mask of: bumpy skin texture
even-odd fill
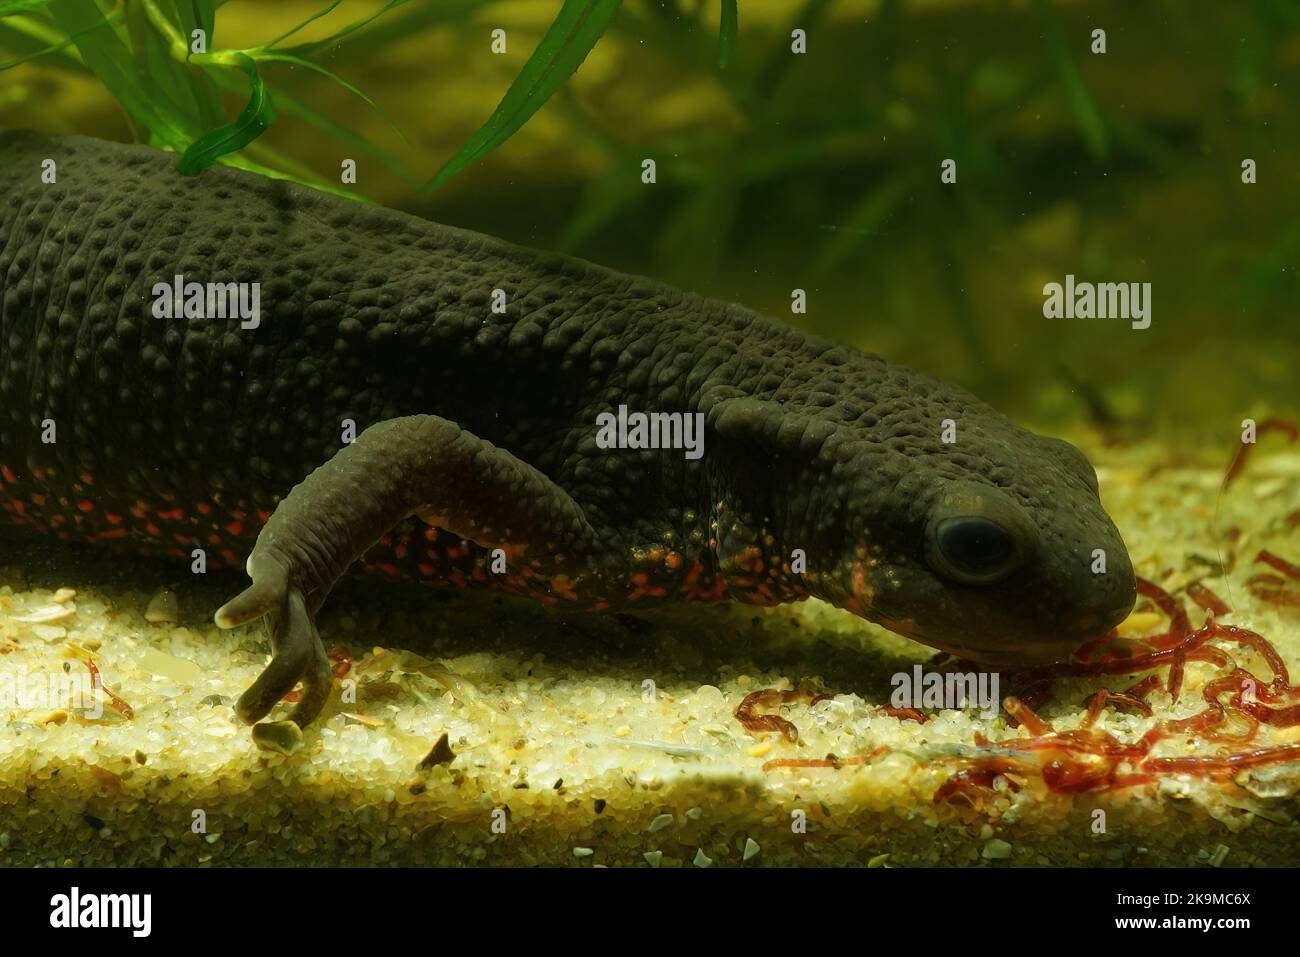
[[[392,577],[499,588],[593,611],[681,597],[773,603],[817,595],[935,646],[1001,664],[1055,659],[1123,617],[1133,603],[1134,578],[1123,543],[1099,503],[1094,472],[1072,445],[1030,434],[960,389],[733,306],[573,260],[223,168],[183,178],[165,153],[91,140],[4,132],[0,147],[0,502],[7,517],[58,537],[103,540],[184,560],[201,547],[214,565],[237,565],[285,493],[340,451],[345,419],[361,430],[407,416],[410,427],[364,434],[341,464],[317,474],[284,509],[317,522],[307,533],[325,544],[369,535],[347,504],[371,496],[368,522],[399,516],[365,557],[365,567]],[[967,508],[1013,516],[1022,553],[1014,571],[989,585],[957,582],[933,561],[935,510]],[[691,462],[679,451],[598,449],[596,417],[622,404],[634,411],[703,412],[706,455]],[[178,274],[197,282],[261,282],[261,326],[244,331],[235,319],[155,319],[152,287]],[[427,488],[366,480],[421,443],[427,435],[450,465]],[[306,558],[287,573],[312,612],[351,556],[340,544],[316,572]],[[491,571],[491,547],[509,553],[508,573]],[[508,296],[504,315],[489,309],[493,288]],[[57,162],[57,183],[40,181],[44,159]],[[944,419],[956,424],[956,443],[943,442]],[[795,549],[806,553],[806,573],[791,568]],[[1105,551],[1106,572],[1094,573],[1095,550]],[[41,441],[52,420],[58,440]]]

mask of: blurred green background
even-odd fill
[[[1086,422],[1113,439],[1168,438],[1221,451],[1235,440],[1242,416],[1300,415],[1300,278],[1300,3],[1289,0],[1098,2],[904,2],[900,0],[739,0],[739,27],[729,65],[718,66],[719,1],[624,2],[580,70],[504,144],[433,192],[421,188],[491,114],[561,8],[560,0],[410,0],[311,58],[365,91],[405,133],[405,141],[359,99],[318,73],[283,64],[265,67],[268,85],[371,141],[387,162],[284,109],[258,143],[262,161],[337,182],[342,157],[359,161],[358,189],[377,202],[536,247],[555,249],[748,306],[959,383],[1029,424],[1060,431]],[[103,86],[67,49],[0,73],[0,125],[128,140],[141,134]],[[1121,320],[1050,320],[1042,317],[1043,284],[1071,274],[1095,282],[1152,282],[1152,324],[1139,332]],[[260,45],[320,11],[321,3],[231,1],[217,9],[217,47]],[[350,0],[295,35],[294,44],[323,36],[384,4]],[[42,44],[0,20],[0,59],[30,54]],[[249,95],[236,84],[224,94],[226,118],[237,115]],[[808,314],[791,316],[790,292],[808,290]],[[807,54],[789,52],[793,27],[807,31]],[[940,183],[940,163],[957,160],[957,185]],[[1255,186],[1240,181],[1245,157],[1259,164]],[[657,184],[640,182],[645,157],[657,162]],[[492,54],[491,31],[505,29],[508,50]],[[1106,30],[1106,54],[1090,52],[1094,29]]]

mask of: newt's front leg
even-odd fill
[[[556,566],[574,567],[591,555],[595,535],[581,509],[564,490],[527,463],[437,416],[419,415],[385,421],[369,428],[291,491],[262,530],[245,566],[253,584],[215,613],[217,626],[228,629],[270,614],[274,616],[273,660],[235,706],[239,716],[250,724],[259,720],[301,679],[305,693],[290,717],[302,727],[312,722],[322,709],[330,691],[330,666],[312,619],[338,578],[384,534],[413,513],[481,546],[509,546]]]

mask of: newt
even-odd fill
[[[0,146],[0,516],[37,532],[190,562],[201,553],[213,568],[244,566],[252,583],[214,614],[223,629],[271,616],[273,658],[235,710],[255,723],[301,680],[305,688],[291,718],[305,727],[322,711],[332,684],[315,617],[336,581],[351,569],[439,585],[493,589],[594,613],[682,600],[733,601],[768,606],[815,596],[917,641],[998,668],[1055,662],[1125,618],[1135,601],[1135,576],[1121,536],[1100,503],[1095,470],[1071,443],[1030,433],[962,389],[744,309],[588,263],[231,169],[181,176],[165,152],[84,138],[3,132]],[[627,412],[700,417],[699,453],[597,442],[602,421]],[[176,280],[258,285],[258,321],[157,307]]]

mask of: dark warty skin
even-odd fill
[[[1094,470],[1071,444],[1030,434],[962,390],[734,306],[592,265],[228,169],[182,178],[171,157],[144,147],[16,132],[0,134],[0,425],[0,515],[48,535],[226,567],[245,562],[253,584],[216,613],[222,628],[273,615],[275,656],[237,706],[243,719],[257,722],[301,679],[305,690],[292,719],[307,725],[327,701],[331,676],[313,618],[337,578],[355,564],[382,576],[501,590],[594,612],[691,599],[773,604],[817,596],[919,641],[999,668],[1057,660],[1126,616],[1136,597],[1133,571],[1121,537],[1100,505]],[[681,449],[601,447],[597,422],[623,405],[634,412],[702,415],[704,453],[692,460]],[[259,319],[155,313],[156,283],[257,283]],[[55,160],[57,182],[42,182],[44,159]]]

